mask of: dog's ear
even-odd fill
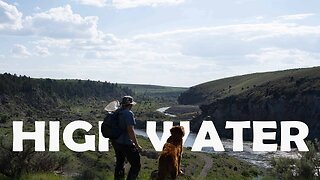
[[[183,137],[185,134],[185,132],[183,126],[175,126],[170,129],[171,135],[179,136]]]
[[[170,130],[171,135],[173,135],[177,134],[177,130],[176,127],[178,126],[173,126]]]
[[[185,134],[185,131],[183,126],[179,126],[182,136],[182,138]]]

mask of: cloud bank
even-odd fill
[[[103,7],[107,6],[109,7],[113,7],[117,9],[125,9],[141,7],[148,6],[154,7],[161,6],[171,6],[178,5],[185,2],[185,0],[73,0],[76,2],[83,5],[86,5],[98,7]]]
[[[311,24],[303,23],[306,19],[318,16],[314,13],[303,13],[278,16],[271,19],[263,18],[251,23],[237,23],[226,25],[216,25],[175,29],[153,33],[140,34],[129,37],[123,37],[100,30],[98,25],[100,20],[98,16],[85,16],[73,11],[71,5],[56,7],[44,11],[40,9],[33,14],[25,17],[15,5],[10,5],[0,0],[0,35],[14,35],[18,37],[30,37],[29,42],[14,43],[11,48],[10,56],[19,59],[24,58],[37,63],[35,59],[40,58],[50,60],[50,66],[43,65],[38,67],[43,69],[54,68],[55,72],[43,71],[54,77],[106,80],[117,82],[128,82],[158,84],[180,86],[188,86],[223,77],[248,73],[319,65],[320,59],[320,24],[315,23]],[[158,6],[183,3],[182,0],[175,1],[167,0],[143,1],[113,0],[113,6],[121,9],[145,6]],[[78,3],[97,6],[108,6],[109,1],[93,1],[79,0]],[[12,69],[19,68],[11,65]],[[25,68],[21,71],[26,72]]]
[[[14,5],[10,5],[5,2],[1,1],[0,2],[0,32],[13,30],[17,30],[22,28],[22,13],[17,10],[17,9]]]

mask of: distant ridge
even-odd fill
[[[292,78],[297,79],[307,77],[320,77],[320,67],[313,67],[311,68],[306,68],[292,69],[279,71],[249,74],[231,77],[211,81],[197,85],[192,87],[188,90],[184,92],[179,96],[178,101],[181,104],[208,104],[218,99],[221,99],[229,96],[236,95],[246,92],[266,83],[272,82],[279,81],[284,78]]]
[[[178,96],[182,93],[189,89],[188,88],[180,87],[162,86],[158,85],[154,85],[136,84],[119,84],[119,86],[125,87],[130,89],[136,94],[141,96],[145,96],[155,98],[165,97],[167,98],[174,99],[174,101],[176,101]]]
[[[133,93],[130,88],[122,87],[114,83],[85,80],[78,80],[74,79],[56,80],[47,78],[45,79],[38,79],[25,76],[19,76],[6,73],[0,75],[0,109],[3,112],[9,111],[4,109],[9,107],[13,108],[20,107],[31,107],[40,110],[44,110],[58,106],[59,102],[70,101],[75,101],[82,100],[87,101],[87,99],[98,99],[106,101],[118,99],[127,94],[132,95]]]

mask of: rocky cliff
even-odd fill
[[[312,139],[316,138],[320,138],[320,71],[313,68],[309,73],[300,73],[295,75],[283,77],[276,80],[265,83],[245,91],[236,95],[232,95],[222,98],[215,99],[209,103],[201,105],[202,114],[191,121],[191,129],[196,132],[197,132],[203,120],[212,120],[216,127],[220,136],[229,138],[232,137],[232,130],[225,130],[225,122],[228,120],[248,120],[252,121],[257,120],[266,121],[264,120],[277,121],[277,131],[280,132],[280,121],[291,120],[296,120],[304,122],[308,125],[310,131],[308,138]],[[252,136],[252,129],[244,131],[245,139],[251,140]],[[277,133],[278,138],[281,133]]]

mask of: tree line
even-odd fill
[[[22,94],[31,94],[37,91],[41,91],[50,96],[55,96],[59,98],[67,99],[74,98],[90,98],[88,97],[102,98],[119,97],[126,94],[132,95],[133,94],[132,90],[126,87],[122,87],[115,83],[105,82],[86,80],[69,80],[65,79],[65,80],[44,79],[40,79],[32,78],[25,76],[18,76],[15,74],[3,73],[5,74],[0,74],[0,94],[5,95],[12,96]]]

